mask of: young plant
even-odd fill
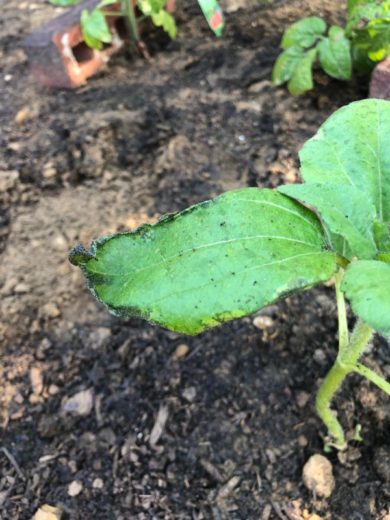
[[[372,69],[377,61],[381,61],[390,54],[390,0],[379,2],[372,0],[348,0],[347,13],[347,23],[345,27],[331,26],[327,33],[327,26],[324,20],[315,16],[306,18],[294,23],[285,31],[281,44],[283,51],[278,58],[273,69],[273,83],[277,86],[286,82],[290,93],[294,95],[299,95],[313,88],[313,82],[312,71],[313,65],[317,62],[327,74],[336,79],[347,80],[351,78],[353,69],[359,73],[368,74]]]
[[[90,48],[101,50],[104,45],[112,42],[113,36],[106,18],[108,16],[124,18],[126,27],[129,37],[140,49],[144,55],[148,54],[140,38],[138,26],[140,20],[146,18],[150,18],[155,26],[161,27],[171,38],[175,38],[177,31],[176,23],[172,16],[165,8],[167,0],[137,0],[136,4],[131,0],[102,0],[91,12],[86,9],[82,9],[80,20],[82,34],[85,42]],[[49,0],[53,5],[69,6],[78,4],[81,0]],[[142,14],[142,18],[137,18],[136,14],[135,5]],[[109,6],[119,6],[119,9],[110,11],[106,9]]]
[[[177,332],[193,335],[224,322],[250,314],[275,301],[334,278],[339,324],[339,350],[335,363],[325,378],[317,394],[316,409],[328,430],[327,447],[346,448],[346,439],[343,429],[330,406],[333,397],[348,374],[355,372],[365,376],[390,396],[390,384],[359,361],[374,333],[390,338],[390,147],[387,142],[390,131],[390,101],[367,100],[353,103],[339,110],[329,118],[314,137],[307,141],[300,153],[303,184],[282,186],[276,190],[247,188],[229,192],[174,215],[164,216],[156,225],[144,225],[134,232],[117,234],[94,241],[90,250],[77,246],[70,252],[70,262],[82,269],[92,293],[115,314],[141,317]],[[349,334],[344,296],[348,298],[357,319],[353,332]]]

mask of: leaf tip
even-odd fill
[[[77,246],[73,247],[68,256],[68,258],[71,264],[80,267],[84,265],[90,260],[95,258],[95,256],[83,246],[81,245],[75,245]]]

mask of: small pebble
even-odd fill
[[[31,520],[61,520],[62,516],[62,511],[57,507],[51,506],[47,504],[45,504],[39,508]]]
[[[68,495],[72,497],[74,497],[80,494],[83,488],[83,486],[81,482],[76,480],[72,482],[71,482],[68,487]]]
[[[298,445],[303,448],[305,448],[308,444],[308,439],[303,435],[299,435],[298,440]]]
[[[297,403],[299,408],[304,408],[308,402],[310,398],[310,394],[306,392],[302,391],[299,391],[297,395]]]
[[[187,356],[190,350],[189,346],[185,344],[182,344],[178,345],[174,353],[174,358],[177,359],[181,359]]]
[[[62,314],[61,313],[58,307],[55,303],[51,302],[49,302],[41,307],[41,313],[44,317],[49,318],[53,318],[53,319],[58,317]]]
[[[42,397],[36,394],[30,394],[29,399],[30,404],[35,405],[36,405],[42,402]]]
[[[324,364],[326,361],[326,356],[325,352],[321,349],[315,349],[313,356],[314,361],[315,361],[319,364]]]
[[[57,174],[57,171],[53,165],[49,163],[43,168],[42,174],[45,179],[50,179],[54,178]]]
[[[30,370],[30,380],[32,389],[34,394],[39,395],[42,393],[43,387],[43,378],[41,370],[39,367],[31,367]]]
[[[18,111],[15,117],[15,121],[17,124],[21,124],[30,119],[31,115],[31,111],[29,107],[25,107]]]
[[[30,287],[26,284],[22,282],[23,283],[18,283],[14,288],[14,293],[16,294],[20,294],[27,293],[30,291]]]
[[[192,402],[195,400],[196,394],[196,388],[194,387],[188,387],[183,390],[182,395],[187,401]]]
[[[62,411],[66,413],[71,413],[75,415],[81,416],[85,416],[89,415],[92,410],[94,402],[93,389],[88,389],[79,392],[71,397],[65,399],[62,405]]]
[[[316,454],[309,458],[303,469],[303,483],[312,493],[320,497],[330,497],[335,486],[335,481],[333,476],[332,465],[328,459],[322,455]]]
[[[62,252],[62,251],[66,251],[70,248],[69,247],[68,243],[64,235],[60,234],[59,234],[55,236],[53,240],[53,246],[55,250]]]
[[[259,315],[261,316],[256,316],[253,320],[253,325],[257,328],[261,330],[264,330],[273,326],[274,322],[272,318],[268,316],[264,315]]]
[[[59,393],[60,389],[57,385],[53,384],[51,384],[48,389],[49,396],[50,395],[57,395]]]
[[[101,478],[97,478],[93,480],[92,487],[95,489],[102,489],[104,485],[103,480]]]
[[[6,171],[0,170],[0,192],[5,192],[15,187],[19,178],[19,172],[14,170],[8,171]]]

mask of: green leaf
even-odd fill
[[[347,9],[348,13],[352,13],[351,12],[359,2],[361,0],[347,0]]]
[[[379,252],[390,252],[390,238],[388,226],[384,223],[377,220],[373,224],[373,233],[376,244]]]
[[[82,12],[80,20],[83,37],[88,46],[99,50],[103,47],[103,43],[110,43],[112,40],[112,36],[103,12],[96,7],[91,13],[84,9]]]
[[[370,42],[365,39],[359,36],[354,38],[351,43],[351,45],[353,67],[359,74],[368,76],[372,71],[375,65],[373,61],[369,59],[368,54],[368,50],[370,46]]]
[[[365,194],[368,200],[372,202],[376,207],[378,219],[385,222],[390,222],[390,148],[388,143],[390,132],[390,101],[369,99],[352,103],[336,111],[320,128],[316,135],[306,142],[300,153],[302,178],[307,182],[324,184],[332,183],[343,187],[347,185],[353,186]]]
[[[375,62],[381,61],[389,55],[390,51],[390,20],[374,20],[368,24],[366,31],[368,35],[369,39],[369,46],[367,50],[368,57]]]
[[[81,0],[48,0],[50,4],[54,5],[55,6],[68,7],[76,5],[81,2],[79,1]]]
[[[304,54],[302,48],[298,47],[289,47],[280,54],[275,63],[272,73],[272,80],[274,85],[278,86],[282,84],[290,79],[296,67]]]
[[[374,258],[377,252],[373,231],[373,226],[376,215],[376,209],[364,194],[352,186],[344,186],[341,191],[339,185],[329,184],[301,184],[281,186],[278,191],[314,208],[322,221],[329,236],[329,241],[333,249],[346,258],[350,260],[355,256],[364,259]]]
[[[376,331],[385,335],[388,337],[390,333],[390,265],[386,263],[378,261],[358,261],[350,264],[345,274],[342,284],[342,289],[351,303],[352,308],[355,314],[361,318]]]
[[[153,12],[154,13],[158,13],[162,10],[166,3],[166,0],[137,0],[137,5],[141,11],[145,16],[151,16]]]
[[[151,15],[152,22],[157,26],[162,27],[165,32],[173,39],[176,37],[177,32],[177,28],[175,20],[172,15],[163,9],[162,8],[159,12]]]
[[[326,73],[337,79],[346,80],[350,79],[352,72],[352,67],[350,41],[345,37],[343,29],[336,26],[332,26],[329,31],[329,36],[319,42],[317,46],[320,64]]]
[[[302,19],[292,24],[285,32],[280,46],[284,49],[294,46],[298,46],[303,48],[312,47],[320,37],[326,31],[326,23],[321,18],[313,16]]]
[[[287,197],[271,190],[249,188],[226,193],[215,199],[192,207],[178,214],[166,217],[153,226],[143,226],[133,233],[119,234],[93,242],[90,253],[77,247],[70,255],[71,262],[81,267],[95,296],[115,313],[130,316],[139,316],[178,332],[195,334],[224,322],[250,314],[262,307],[287,295],[329,279],[336,269],[335,255],[325,250],[325,241],[320,224],[313,213]]]
[[[313,88],[312,68],[317,52],[315,48],[311,50],[306,52],[300,60],[296,66],[294,70],[291,78],[288,83],[288,89],[291,94],[296,96],[300,95],[309,90]]]
[[[371,21],[377,18],[381,18],[386,16],[387,9],[386,2],[366,1],[362,2],[358,2],[349,12],[347,24],[345,29],[347,34],[358,28],[361,29]]]

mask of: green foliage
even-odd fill
[[[112,35],[103,12],[98,8],[97,8],[90,12],[85,9],[82,11],[80,20],[81,24],[82,34],[85,42],[90,48],[101,50],[105,43],[111,43],[112,39]]]
[[[356,257],[367,259],[373,258],[379,253],[375,241],[373,227],[376,216],[376,211],[374,206],[363,192],[359,190],[353,185],[345,185],[340,190],[340,185],[329,183],[322,184],[314,183],[282,186],[279,191],[311,207],[318,215],[322,222],[332,249],[342,256],[350,260]]]
[[[332,77],[341,80],[347,80],[351,78],[353,69],[360,73],[369,74],[376,62],[383,60],[390,54],[390,0],[379,2],[372,0],[350,0],[347,7],[348,17],[345,29],[337,26],[331,26],[326,37],[326,23],[319,17],[308,17],[294,23],[285,31],[281,44],[283,51],[276,62],[273,71],[273,81],[276,86],[288,81],[288,89],[292,94],[298,95],[313,88],[311,66],[309,71],[308,65],[310,61],[312,66],[317,61],[323,70]],[[312,53],[316,50],[315,58],[306,61],[306,67],[299,68],[299,60],[293,55],[299,53]],[[298,83],[302,88],[293,88]],[[286,50],[295,49],[287,54]],[[291,78],[295,78],[293,82],[291,87]],[[300,81],[299,75],[304,76]]]
[[[228,192],[213,200],[196,205],[178,214],[164,217],[156,224],[143,226],[132,233],[121,233],[93,242],[90,251],[78,245],[70,252],[70,261],[82,269],[92,293],[115,314],[145,318],[177,332],[195,334],[224,322],[250,314],[264,306],[334,277],[339,321],[339,352],[335,363],[320,387],[316,401],[317,412],[327,426],[330,438],[326,445],[344,449],[346,445],[343,429],[330,407],[330,401],[346,376],[353,371],[361,374],[390,395],[390,384],[373,371],[358,362],[374,331],[390,339],[390,149],[386,144],[390,129],[390,102],[371,99],[353,103],[337,111],[304,146],[300,155],[303,184],[283,186],[276,190],[249,188]],[[350,301],[354,312],[359,319],[353,333],[349,335],[346,316],[344,293]]]
[[[291,77],[288,83],[288,87],[290,92],[294,95],[299,95],[313,87],[313,83],[311,69],[317,53],[316,49],[312,49],[303,54],[303,55],[295,67]]]
[[[390,117],[389,102],[381,100],[367,100],[346,106],[337,111],[320,129],[316,135],[306,143],[300,153],[301,169],[302,176],[306,183],[334,184],[339,185],[341,191],[346,186],[354,186],[375,206],[378,219],[386,224],[390,223],[390,149],[388,145],[388,137],[390,130]]]
[[[84,41],[90,48],[100,50],[107,44],[112,43],[112,34],[106,19],[107,12],[104,8],[111,5],[120,3],[121,9],[109,13],[110,16],[124,17],[127,18],[130,39],[137,41],[139,40],[137,25],[137,21],[132,0],[102,0],[91,12],[85,9],[81,12],[80,21],[81,29]],[[162,28],[172,39],[176,37],[177,29],[175,19],[164,8],[167,0],[137,0],[137,6],[145,18],[149,17],[155,26]],[[81,0],[49,0],[53,5],[69,7],[78,4]]]
[[[352,65],[350,45],[350,41],[346,37],[343,29],[333,25],[329,30],[328,37],[321,40],[317,46],[320,65],[327,74],[334,78],[342,80],[346,80],[350,79],[352,72]]]
[[[272,78],[274,85],[278,86],[290,80],[298,64],[304,56],[303,50],[299,47],[290,47],[283,51],[279,56],[274,66],[272,74]]]
[[[351,303],[354,313],[359,316],[369,325],[375,330],[388,337],[390,337],[390,264],[380,261],[370,260],[362,260],[351,263],[347,270],[343,281],[342,288]]]
[[[336,269],[335,255],[325,250],[325,237],[315,216],[302,206],[277,192],[248,188],[227,193],[212,201],[200,204],[174,216],[166,218],[153,226],[145,226],[133,233],[120,234],[94,243],[90,255],[83,258],[73,256],[72,261],[82,267],[96,296],[113,310],[124,315],[136,314],[176,331],[193,335],[220,323],[249,314],[285,295],[328,279]]]
[[[285,32],[282,41],[281,46],[283,49],[287,49],[291,47],[300,47],[304,49],[310,47],[316,43],[317,41],[326,30],[326,24],[320,17],[308,17],[292,24]]]
[[[249,188],[227,193],[214,200],[199,204],[177,215],[166,217],[153,226],[143,226],[135,232],[116,235],[94,242],[90,252],[77,248],[71,255],[71,261],[81,267],[94,294],[116,313],[141,316],[176,331],[194,334],[214,325],[249,314],[281,297],[329,279],[338,269],[336,261],[347,267],[347,292],[358,316],[363,305],[354,302],[362,297],[353,287],[355,264],[368,265],[374,270],[386,263],[390,250],[390,149],[385,144],[390,131],[390,102],[375,100],[367,100],[350,104],[336,112],[305,145],[300,154],[303,184],[279,187],[279,192]],[[377,331],[390,329],[390,313],[386,313],[387,321]],[[372,294],[371,311],[376,314]],[[370,296],[370,287],[367,283],[366,294]],[[360,317],[367,319],[363,310]],[[379,296],[375,301],[380,305]]]
[[[174,19],[171,14],[167,12],[164,8],[166,0],[138,0],[137,4],[140,10],[145,16],[150,17],[154,25],[158,27],[162,27],[165,32],[173,39],[176,37],[177,32],[177,28],[176,23]]]
[[[154,25],[158,27],[162,27],[165,32],[173,39],[176,37],[177,32],[177,28],[175,20],[170,13],[163,9],[156,13],[152,14],[151,17]]]

